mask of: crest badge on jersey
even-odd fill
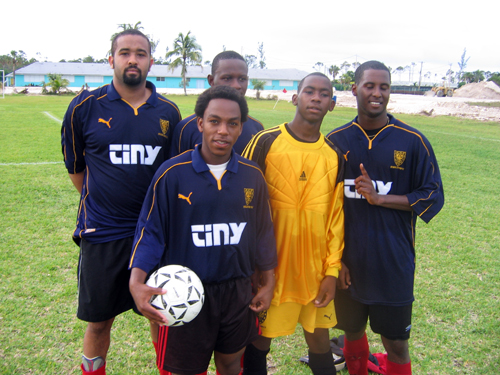
[[[245,201],[246,205],[245,204],[244,208],[252,208],[254,207],[249,205],[252,201],[254,197],[254,189],[250,188],[244,188]]]
[[[406,158],[406,152],[404,151],[400,151],[394,150],[394,160],[395,166],[391,166],[391,168],[396,169],[405,170],[401,166],[404,162]]]
[[[169,129],[169,122],[168,120],[160,119],[160,125],[162,133],[157,133],[161,136],[168,138],[167,135],[166,135]]]

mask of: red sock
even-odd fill
[[[369,348],[366,333],[361,339],[353,341],[349,341],[345,338],[344,342],[344,346],[343,350],[346,363],[350,375],[368,375],[368,370],[367,365],[369,354]]]
[[[411,360],[409,363],[403,364],[398,364],[387,360],[387,375],[410,375],[412,374],[411,365]]]
[[[106,368],[106,363],[104,363],[104,365],[98,369],[94,371],[85,371],[82,363],[81,367],[82,373],[84,375],[106,375],[105,366]]]

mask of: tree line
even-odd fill
[[[155,59],[155,64],[170,66],[171,70],[181,67],[182,84],[185,94],[189,79],[186,75],[189,66],[208,66],[212,63],[208,60],[202,63],[202,48],[197,42],[195,36],[189,31],[185,35],[181,32],[174,40],[171,49],[167,46],[165,56]],[[456,83],[460,86],[468,83],[485,81],[492,81],[500,86],[500,73],[480,70],[469,72],[465,71],[468,61],[471,57],[466,57],[466,48],[458,62],[459,72],[454,72],[451,68],[451,64],[445,76],[439,79],[450,84]],[[328,66],[322,62],[317,62],[312,68],[332,77],[332,85],[349,86],[354,80],[354,72],[360,64],[358,61],[350,63],[346,61],[341,64]],[[25,52],[12,50],[9,54],[0,55],[0,65],[7,75],[12,72],[15,80],[15,71],[25,66],[40,61],[35,58],[28,59]],[[255,69],[266,69],[267,67],[263,42],[258,42],[258,56],[246,54],[244,57],[249,67]],[[399,81],[404,73],[408,73],[408,81],[417,84],[416,75],[416,62],[403,66],[399,66],[394,69],[388,67],[393,75],[399,75]],[[100,63],[107,64],[108,58],[97,59],[89,55],[85,57],[69,60],[63,59],[59,62]],[[111,41],[119,32],[130,29],[137,29],[143,31],[143,27],[140,21],[135,24],[118,24],[119,31],[110,36]],[[160,41],[149,34],[145,34],[150,41],[153,55]],[[433,79],[431,72],[422,73],[421,68],[418,77],[418,86],[423,79]],[[263,81],[252,80],[252,84],[258,89],[262,89]],[[436,73],[433,80],[439,80]],[[112,52],[108,50],[108,56]],[[226,50],[225,45],[222,50]]]

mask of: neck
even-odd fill
[[[133,106],[136,107],[143,103],[148,99],[151,94],[151,90],[146,87],[146,82],[140,85],[136,86],[131,86],[123,84],[118,80],[114,80],[113,84],[116,90],[121,97]]]
[[[358,122],[361,127],[368,130],[379,129],[387,125],[389,120],[387,113],[388,112],[384,112],[384,113],[376,117],[371,117],[367,116],[364,114],[358,113]]]
[[[288,126],[293,133],[299,138],[305,141],[310,142],[316,142],[320,137],[320,132],[321,122],[312,123],[305,121],[301,121],[295,118],[290,122],[289,121]]]

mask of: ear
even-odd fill
[[[352,88],[351,89],[353,96],[357,96],[357,88],[356,84],[352,84]]]
[[[203,118],[197,117],[197,122],[198,130],[201,132],[203,132]]]
[[[154,63],[154,58],[152,57],[151,56],[150,61],[148,72],[150,71],[152,66]]]
[[[113,57],[111,54],[108,58],[108,61],[111,68],[114,69],[113,62]]]
[[[214,78],[210,73],[207,77],[207,80],[210,86],[212,87],[214,82]]]
[[[294,106],[297,106],[298,104],[298,94],[293,94],[292,98],[292,102]]]
[[[330,105],[329,110],[330,112],[334,110],[336,103],[334,100],[332,100]]]

